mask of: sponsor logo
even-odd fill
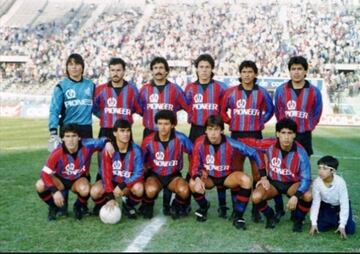
[[[240,109],[245,109],[246,105],[246,100],[242,99],[239,99],[236,103],[237,108]]]
[[[296,101],[292,100],[291,100],[287,102],[287,106],[288,110],[292,110],[291,111],[296,109]]]
[[[199,94],[195,94],[194,97],[194,102],[197,103],[202,103],[203,101],[203,95],[198,93]]]
[[[294,175],[291,171],[290,169],[286,168],[281,168],[281,159],[277,157],[275,157],[271,159],[270,170],[276,173],[281,175],[285,175],[289,176],[294,177]]]
[[[84,166],[80,169],[76,169],[74,163],[70,163],[65,166],[65,174],[70,175],[77,175],[82,172],[85,172],[86,170],[85,166]]]
[[[116,107],[117,103],[117,100],[113,97],[111,97],[107,99],[107,106],[110,107]]]
[[[149,97],[150,104],[151,103],[158,103],[159,98],[158,94],[151,94]]]

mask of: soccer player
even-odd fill
[[[246,229],[245,222],[243,215],[250,197],[252,184],[251,179],[246,173],[239,171],[235,171],[233,167],[234,153],[236,151],[255,160],[257,163],[258,168],[262,168],[262,162],[256,150],[223,134],[224,128],[224,124],[220,115],[210,115],[205,123],[206,134],[198,138],[195,143],[194,148],[195,153],[192,155],[191,172],[190,170],[191,178],[189,186],[194,198],[200,207],[195,213],[198,221],[207,221],[207,213],[211,203],[205,197],[205,189],[210,189],[215,186],[222,185],[231,189],[231,195],[234,203],[233,220],[233,225],[238,229]]]
[[[135,85],[125,80],[124,79],[126,64],[124,60],[120,58],[111,58],[108,65],[109,69],[110,81],[103,84],[98,85],[95,90],[94,101],[94,107],[93,111],[96,116],[100,118],[100,126],[99,137],[104,137],[113,138],[113,126],[118,119],[122,119],[126,120],[131,124],[133,123],[133,119],[132,115],[135,113],[142,114],[140,105],[138,101],[139,93]]]
[[[79,133],[80,137],[85,138],[93,138],[92,127],[93,96],[95,88],[95,84],[91,81],[83,78],[84,66],[84,61],[81,55],[74,53],[69,56],[66,62],[66,69],[67,77],[62,80],[55,86],[51,99],[48,125],[50,131],[51,139],[59,139],[58,134],[58,127],[60,127],[60,132],[62,126],[70,123],[78,125]],[[62,138],[62,133],[60,133],[60,137]]]
[[[294,217],[293,232],[301,232],[304,218],[310,209],[312,198],[310,189],[311,179],[311,172],[310,161],[304,148],[295,140],[297,128],[296,122],[288,118],[284,118],[276,123],[276,138],[269,138],[261,140],[253,140],[253,145],[259,149],[266,153],[267,160],[267,171],[263,170],[258,170],[261,178],[257,183],[256,188],[252,194],[252,200],[256,209],[264,214],[266,218],[266,228],[275,228],[275,221],[274,210],[267,204],[267,200],[271,199],[280,194],[286,194],[289,198],[287,205],[288,210],[294,211]]]
[[[156,131],[157,127],[155,121],[154,121],[156,113],[162,110],[170,110],[176,113],[178,111],[182,109],[189,112],[187,102],[183,91],[178,85],[166,80],[170,70],[168,63],[164,57],[155,57],[150,64],[150,68],[153,78],[150,82],[144,85],[140,90],[140,103],[142,107],[143,117],[143,125],[145,128],[143,134],[143,138]],[[170,215],[170,208],[171,192],[164,188],[163,195],[163,213],[166,215]]]
[[[93,212],[94,215],[98,215],[101,208],[105,203],[109,202],[113,205],[117,205],[115,197],[127,196],[126,200],[123,204],[123,211],[129,218],[134,219],[137,217],[135,207],[140,201],[143,195],[144,190],[143,183],[143,160],[141,150],[141,148],[133,142],[131,126],[130,121],[119,119],[115,122],[113,129],[113,134],[116,140],[112,142],[116,152],[111,156],[105,151],[102,151],[101,180],[98,180],[91,188],[90,194],[95,204]]]
[[[89,197],[90,187],[90,177],[89,173],[90,169],[91,157],[94,152],[104,148],[109,152],[113,150],[112,146],[105,138],[97,140],[91,139],[81,139],[77,125],[73,124],[69,124],[62,127],[63,139],[63,143],[54,150],[50,155],[46,163],[41,172],[40,178],[36,183],[36,190],[43,201],[49,205],[48,221],[55,220],[58,212],[62,212],[63,215],[67,215],[67,206],[65,198],[69,189],[77,194],[77,199],[74,205],[74,209],[75,217],[80,220],[88,212],[87,201]]]
[[[202,54],[195,60],[194,64],[196,69],[197,80],[188,84],[185,89],[185,95],[189,105],[188,118],[188,122],[191,123],[191,127],[189,135],[190,140],[194,143],[197,138],[205,133],[205,122],[209,115],[220,115],[220,102],[226,88],[225,84],[213,79],[214,75],[213,71],[215,66],[215,62],[212,56],[208,54]],[[218,212],[220,217],[226,218],[227,209],[226,204],[226,189],[221,185],[217,186],[219,206]],[[188,172],[186,179],[189,181],[190,177]],[[187,203],[191,203],[189,199]]]
[[[182,178],[181,171],[183,167],[183,153],[192,154],[192,143],[184,134],[176,131],[175,128],[177,121],[176,114],[170,110],[162,110],[155,114],[155,122],[157,126],[157,131],[151,134],[144,139],[142,145],[143,156],[146,164],[150,166],[145,174],[145,193],[142,201],[142,205],[140,210],[145,218],[153,218],[153,211],[154,201],[162,188],[166,187],[172,192],[176,194],[172,202],[170,212],[173,219],[188,215],[185,210],[184,202],[189,195],[189,190],[188,183]]]
[[[254,61],[245,60],[239,65],[240,79],[239,78],[240,84],[226,90],[225,94],[222,98],[221,109],[221,115],[224,122],[228,124],[231,132],[231,137],[241,141],[246,144],[246,139],[263,139],[262,131],[266,122],[268,122],[272,116],[274,111],[274,107],[270,96],[266,89],[256,84],[257,79],[258,69]],[[255,188],[256,183],[260,178],[256,164],[255,160],[250,160],[253,180],[253,188]],[[235,162],[235,167],[241,171],[245,170],[244,169],[245,156],[240,154],[235,157],[239,158]],[[252,218],[254,222],[259,222],[261,218],[260,214],[253,206],[252,211]],[[230,116],[229,118],[227,111],[230,110]]]
[[[313,200],[312,205],[310,210],[311,228],[309,232],[310,235],[314,235],[315,233],[327,231],[333,228],[337,230],[335,232],[340,233],[340,237],[346,239],[348,234],[354,234],[356,226],[352,216],[352,211],[347,188],[346,183],[342,177],[336,174],[339,163],[335,157],[327,155],[319,159],[317,163],[318,165],[318,177],[314,180],[312,190]]]
[[[278,121],[286,117],[292,119],[296,122],[298,127],[296,136],[296,140],[304,147],[309,157],[313,154],[312,141],[312,132],[319,122],[322,112],[322,98],[320,90],[305,79],[308,71],[308,64],[306,59],[301,56],[294,56],[289,60],[288,67],[291,79],[277,88],[274,95],[275,113],[276,119]],[[282,199],[274,198],[278,205],[276,218],[278,219],[285,214],[281,200]]]

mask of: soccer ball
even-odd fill
[[[105,205],[100,209],[99,216],[101,221],[106,224],[115,224],[119,222],[121,218],[121,209],[118,207],[120,206],[111,207],[111,210],[110,207],[111,206]]]

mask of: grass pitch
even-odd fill
[[[70,194],[69,206],[70,216],[53,222],[47,222],[47,206],[40,200],[35,191],[34,185],[47,158],[48,154],[46,149],[48,136],[47,119],[22,119],[0,118],[0,184],[1,188],[0,211],[0,251],[63,252],[115,252],[124,251],[150,221],[140,218],[134,221],[124,217],[117,225],[105,225],[96,217],[86,217],[80,221],[76,221],[71,210],[71,205],[75,199],[75,195]],[[166,216],[166,222],[154,236],[144,250],[150,252],[295,252],[360,252],[360,236],[358,232],[344,241],[332,232],[321,233],[312,238],[308,234],[310,223],[308,215],[306,220],[303,233],[292,233],[292,224],[289,219],[288,211],[274,230],[268,230],[264,228],[264,223],[254,224],[250,219],[251,204],[249,204],[245,216],[248,228],[246,231],[238,231],[232,226],[231,222],[217,217],[217,202],[216,189],[206,192],[212,205],[209,211],[208,221],[204,223],[197,222],[192,212],[189,217],[174,221]],[[359,172],[360,156],[360,128],[318,127],[313,134],[313,141],[315,154],[311,159],[313,179],[317,175],[316,162],[321,155],[330,154],[338,157],[340,164],[338,172],[346,180],[353,207],[354,218],[358,225],[360,212],[360,176]],[[140,144],[142,136],[142,128],[140,124],[134,124],[134,137],[136,142]],[[154,209],[155,216],[162,216],[162,197],[161,192]],[[97,170],[96,161],[96,156],[93,156],[91,172],[94,179]],[[274,126],[268,126],[264,132],[265,136],[272,136],[274,132]],[[188,135],[188,126],[182,125],[176,128]],[[98,122],[93,124],[95,137],[98,132]],[[192,199],[192,211],[197,210],[197,205]],[[231,206],[230,194],[228,190],[227,195],[228,206]],[[89,208],[93,208],[93,203],[89,200]],[[185,173],[187,169],[187,163],[184,168]]]

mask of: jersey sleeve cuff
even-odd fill
[[[263,168],[264,169],[259,169],[260,178],[261,177],[263,177],[267,175],[266,172],[267,171]]]
[[[57,129],[56,128],[52,128],[49,130],[51,135],[57,135]]]
[[[298,191],[296,191],[295,195],[298,199],[304,194],[302,192]]]

